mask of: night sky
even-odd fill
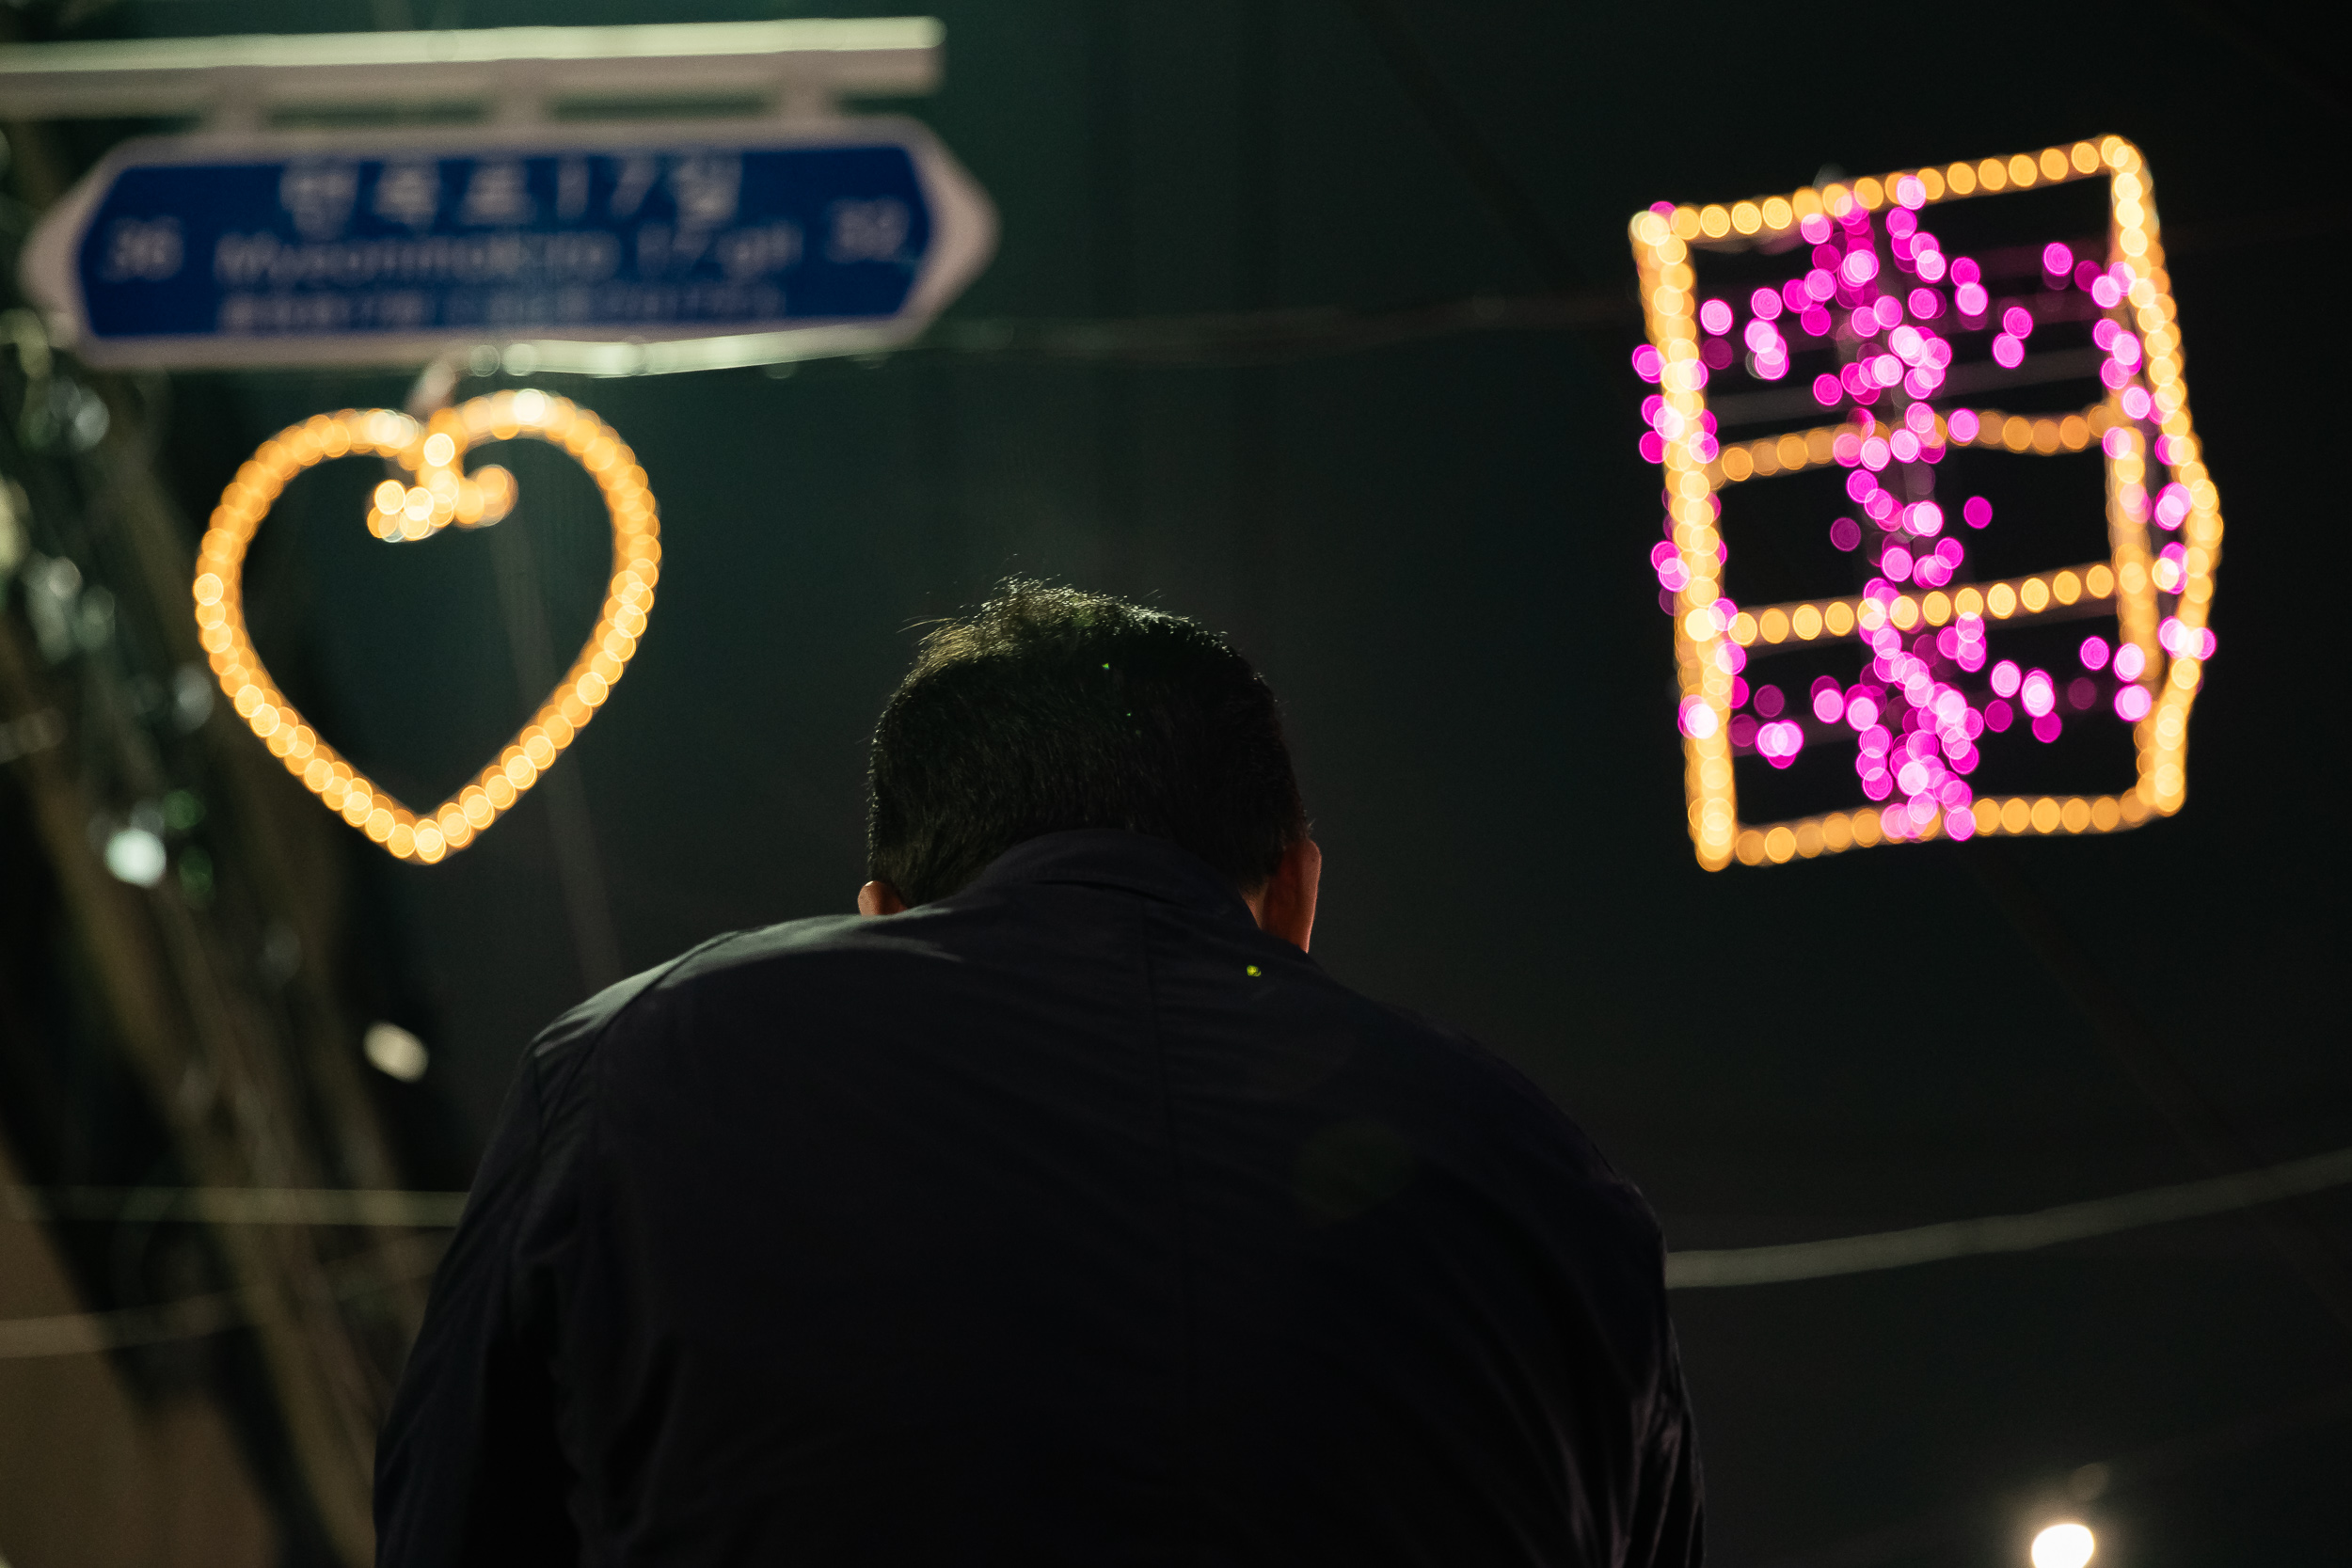
[[[1587,331],[1485,331],[1255,365],[1106,367],[964,349],[658,379],[534,378],[590,405],[632,442],[661,502],[668,557],[642,655],[561,768],[581,784],[623,969],[646,967],[720,930],[848,908],[863,874],[863,746],[920,627],[1017,573],[1133,596],[1227,629],[1282,695],[1326,869],[1314,955],[1344,981],[1470,1030],[1540,1082],[1649,1195],[1675,1247],[1752,1245],[2039,1208],[2208,1173],[2110,1053],[2083,998],[2119,999],[2252,1161],[2352,1145],[2352,1069],[2341,1016],[2346,849],[2336,462],[2324,381],[2345,291],[2344,81],[2290,12],[2244,7],[1657,8],[1408,0],[1398,15],[1502,171],[1480,178],[1435,130],[1346,0],[948,4],[946,89],[899,108],[932,124],[998,203],[1001,249],[949,320],[1024,322],[1602,292],[1621,309]],[[1701,872],[1685,835],[1669,629],[1645,557],[1660,533],[1656,471],[1642,462],[1629,214],[1659,198],[1727,201],[1850,174],[2015,151],[2111,132],[2145,150],[2180,309],[2190,398],[2229,526],[2212,621],[2223,644],[2192,720],[2185,813],[2118,836],[1882,848],[1777,867]],[[1709,1471],[1719,1562],[2022,1564],[2028,1527],[2082,1465],[2113,1462],[2112,1485],[2075,1511],[2115,1565],[2344,1560],[2352,1409],[2352,1333],[2242,1214],[2014,1257],[1676,1298]],[[369,473],[310,475],[265,527],[247,581],[258,643],[325,733],[412,802],[437,798],[492,753],[522,714],[488,533],[390,552],[358,526]],[[381,1006],[435,1053],[421,1096],[454,1132],[416,1150],[419,1180],[462,1183],[525,1040],[605,974],[574,937],[543,787],[473,847],[431,870],[398,865],[354,841]],[[261,436],[309,413],[401,401],[405,377],[307,371],[174,378],[167,477],[195,517]],[[519,514],[561,665],[593,616],[604,542],[587,481],[526,459]],[[129,0],[93,31],[192,33],[370,26],[368,8]],[[418,21],[479,24],[753,18],[753,6],[420,4]],[[2352,1250],[2352,1196],[2287,1205],[2338,1272]],[[2011,917],[2044,910],[2080,960],[2063,974]]]

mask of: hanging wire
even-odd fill
[[[2213,1180],[2166,1186],[2018,1215],[1993,1216],[1836,1239],[1746,1248],[1673,1252],[1665,1259],[1668,1290],[1759,1286],[1881,1271],[1971,1257],[2030,1251],[2164,1224],[2245,1210],[2352,1184],[2352,1148]],[[22,1221],[185,1223],[232,1227],[284,1226],[443,1229],[456,1226],[468,1197],[464,1193],[266,1188],[0,1189]],[[232,1291],[133,1311],[0,1321],[0,1359],[92,1352],[124,1344],[207,1335],[244,1323],[241,1294]],[[383,1249],[345,1261],[338,1278],[358,1295],[418,1275],[399,1273],[411,1254]]]

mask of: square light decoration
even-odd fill
[[[1650,557],[1674,629],[1690,829],[1701,865],[1775,863],[1863,847],[1977,835],[2104,832],[2137,826],[2183,806],[2187,717],[2217,640],[2207,626],[2223,523],[2185,400],[2181,341],[2144,157],[2113,136],[2006,157],[1899,171],[1723,206],[1656,205],[1629,224],[1649,331],[1633,367],[1656,389],[1644,401],[1642,450],[1663,475],[1664,532]]]

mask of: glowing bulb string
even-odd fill
[[[1634,371],[1660,389],[1643,402],[1642,453],[1663,471],[1666,538],[1650,554],[1675,630],[1691,829],[1702,865],[1782,862],[1860,846],[2001,832],[2109,832],[2180,809],[2187,711],[2217,641],[2205,624],[2220,535],[2217,501],[2188,418],[2174,316],[2142,158],[2129,143],[2111,137],[1721,206],[1654,206],[1630,224],[1651,341],[1634,353]],[[1983,496],[1953,508],[1936,499],[1937,466],[1963,445],[2041,455],[2096,450],[2106,463],[2112,560],[1997,584],[1968,584],[1969,535],[1993,521]],[[1832,524],[1832,543],[1876,568],[1861,595],[1749,611],[1726,594],[1721,492],[1727,486],[1830,463],[1846,469],[1845,492],[1858,515]],[[1777,688],[1746,680],[1747,657],[1829,637],[1868,643],[1869,664],[1852,685],[1809,694],[1820,724],[1847,721],[1867,810],[1754,827],[1738,821],[1732,758],[1748,754],[1787,769],[1815,738]],[[2076,715],[2103,701],[2132,729],[2141,779],[2131,789],[2090,799],[1979,799],[1971,779],[1982,736],[2017,727],[2048,745],[2066,729],[2059,696]],[[1949,254],[1927,224],[1938,200],[2097,177],[2108,181],[2111,232],[2104,263],[2061,241],[1979,255]],[[1948,404],[1956,381],[2023,372],[2037,333],[2089,322],[2090,348],[2055,355],[2105,385],[2103,400],[2079,413],[2032,419]],[[1817,345],[1831,352],[1809,394],[1837,423],[1729,444],[1705,392],[1713,375],[1744,373],[1765,388],[1791,378],[1796,356]],[[2112,595],[2120,638],[2085,640],[2078,673],[1994,663],[1987,691],[1989,622],[2053,617]],[[1706,296],[1694,269],[1698,248],[1737,249],[1772,240],[1797,270],[1743,301]],[[1956,365],[1956,337],[1989,332],[1988,363]],[[2037,293],[1995,297],[2014,274],[2040,284]],[[2179,537],[2152,548],[2151,527]]]
[[[599,709],[632,657],[652,604],[661,554],[656,502],[633,453],[610,427],[568,400],[528,389],[480,397],[423,420],[384,408],[317,416],[265,440],[227,486],[201,543],[192,594],[200,640],[222,690],[257,737],[331,810],[397,858],[430,864],[467,846],[531,788]],[[469,447],[524,436],[544,440],[571,453],[598,483],[612,523],[613,544],[609,591],[595,626],[569,671],[495,760],[435,810],[419,815],[352,766],[312,729],[276,688],[247,634],[242,604],[242,567],[249,543],[278,497],[296,474],[334,457],[377,455],[391,458],[415,476],[413,484],[388,479],[374,490],[365,523],[379,539],[400,544],[428,539],[446,527],[487,527],[505,515],[515,497],[512,477],[491,466],[466,474],[459,465]]]

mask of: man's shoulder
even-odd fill
[[[837,961],[917,960],[932,952],[934,944],[898,922],[876,922],[850,914],[806,917],[762,927],[719,934],[656,966],[605,988],[552,1022],[532,1040],[532,1054],[544,1060],[576,1054],[618,1029],[655,1020],[703,993],[745,986],[773,986],[829,968]]]
[[[1025,1021],[1034,1012],[1035,987],[1072,977],[1071,963],[1041,961],[1034,931],[1012,932],[1000,898],[968,896],[882,919],[820,915],[716,936],[581,1003],[543,1030],[530,1050],[548,1089],[560,1097],[604,1041],[622,1040],[663,1053],[684,1039],[706,1051],[737,1035],[759,1037],[766,1052],[802,1024],[856,1017],[860,1033],[903,1026],[906,1017],[953,1003],[968,1032],[980,1022],[972,1003],[1016,1002]],[[1510,1164],[1533,1159],[1556,1175],[1632,1192],[1560,1103],[1505,1057],[1466,1033],[1411,1010],[1376,1000],[1342,982],[1305,955],[1249,930],[1203,939],[1220,953],[1232,942],[1245,945],[1268,1004],[1235,1043],[1264,1056],[1250,1071],[1272,1081],[1295,1065],[1300,1081],[1370,1089],[1418,1122],[1473,1130],[1477,1143]]]

